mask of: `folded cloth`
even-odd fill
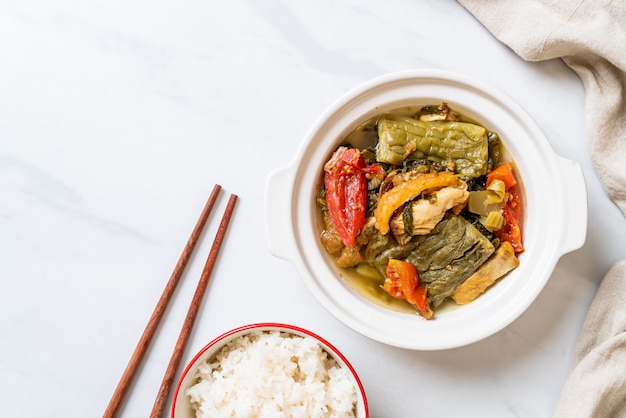
[[[626,417],[626,310],[622,308],[626,306],[626,259],[614,265],[602,282],[593,300],[586,317],[572,358],[572,367],[561,394],[554,416],[559,418],[584,417]]]
[[[626,11],[626,2],[607,0],[491,0],[458,0],[458,2],[477,18],[493,35],[512,49],[525,60],[536,61],[560,58],[580,76],[586,91],[585,111],[590,155],[596,171],[609,196],[626,216]]]

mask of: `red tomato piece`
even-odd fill
[[[507,189],[508,199],[503,210],[503,215],[505,222],[503,226],[500,230],[495,232],[496,237],[503,241],[509,242],[512,246],[516,254],[522,253],[525,249],[522,242],[522,236],[521,232],[522,224],[522,216],[523,210],[517,185]]]
[[[503,209],[504,224],[502,228],[495,232],[496,237],[511,244],[516,254],[523,252],[524,248],[522,241],[521,227],[522,223],[523,208],[521,202],[519,191],[511,163],[506,163],[499,166],[490,173],[487,178],[487,187],[495,180],[498,179],[504,182],[507,195],[507,200]]]
[[[386,177],[386,173],[382,165],[378,164],[370,164],[364,168],[364,171],[372,176],[377,177],[381,178],[379,179],[383,179]]]
[[[365,171],[365,162],[358,149],[353,148],[339,147],[324,167],[325,173],[324,179],[327,205],[332,222],[345,245],[349,247],[356,245],[356,238],[359,234],[364,224],[367,201],[367,183]]]
[[[507,189],[517,184],[516,180],[513,173],[512,165],[510,163],[506,163],[501,165],[496,168],[488,175],[487,180],[487,186],[489,186],[494,180],[498,179],[504,182],[506,190]]]
[[[418,273],[414,265],[405,261],[394,259],[390,259],[386,269],[386,279],[382,287],[387,293],[396,298],[405,299],[410,303],[416,306],[418,310],[426,319],[430,319],[434,315],[428,303],[427,294],[427,288],[420,282]]]

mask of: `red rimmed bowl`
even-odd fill
[[[210,409],[218,404],[211,399],[219,399],[220,406],[231,404],[230,399],[244,397],[244,393],[249,394],[252,388],[262,394],[258,403],[280,405],[278,393],[290,396],[310,388],[320,395],[319,389],[322,384],[326,402],[337,402],[337,408],[343,408],[346,404],[346,399],[333,400],[330,392],[354,395],[353,416],[357,418],[369,417],[366,395],[361,382],[355,370],[342,353],[324,338],[306,329],[293,325],[277,323],[258,323],[238,327],[222,334],[210,342],[197,353],[184,370],[175,391],[171,414],[172,418],[191,418],[197,416],[190,395],[190,388],[203,381],[204,388],[198,386],[191,390],[197,397],[200,393]],[[205,378],[207,373],[216,372],[220,374],[227,369],[237,376],[238,384],[233,386],[230,394],[212,393],[211,383]],[[283,375],[264,376],[262,370],[275,368],[279,365],[274,362],[284,358],[288,363],[283,369],[298,369],[289,374],[289,378],[272,386],[262,384],[273,379],[278,379]],[[235,382],[231,374],[223,379],[221,375],[217,384],[222,391]],[[226,352],[232,353],[231,357],[221,362],[225,370],[216,369],[216,365],[208,365],[226,357]],[[298,349],[307,351],[306,356],[301,352],[296,352],[294,356],[297,360],[286,358],[288,353]],[[308,386],[312,375],[316,376],[321,373],[323,377],[312,386]],[[265,356],[271,353],[266,347],[276,348],[278,343],[284,345],[270,357]],[[245,416],[250,416],[250,410],[243,399],[237,406],[247,410]],[[250,368],[250,363],[259,366],[259,373],[254,373]],[[283,392],[280,386],[297,385],[297,392],[290,387]],[[285,400],[287,406],[294,405],[296,401],[292,399],[290,403]],[[274,390],[271,395],[267,393],[267,389]],[[310,412],[302,416],[315,416]],[[234,416],[244,416],[240,411]],[[232,365],[245,366],[237,369]],[[317,354],[317,359],[310,357]],[[224,379],[231,379],[226,384]],[[330,361],[324,360],[325,355]],[[260,347],[262,340],[264,347]]]

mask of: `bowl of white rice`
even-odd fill
[[[199,351],[184,369],[175,392],[172,407],[172,418],[268,417],[337,418],[349,417],[364,418],[369,416],[365,392],[356,372],[346,358],[329,342],[312,332],[293,325],[274,323],[260,323],[242,326],[220,335]]]

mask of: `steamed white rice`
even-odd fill
[[[277,331],[254,331],[231,342],[214,357],[199,366],[195,379],[195,384],[186,391],[196,412],[196,418],[247,417],[279,417],[326,418],[354,417],[357,398],[356,388],[349,375],[315,340]]]

